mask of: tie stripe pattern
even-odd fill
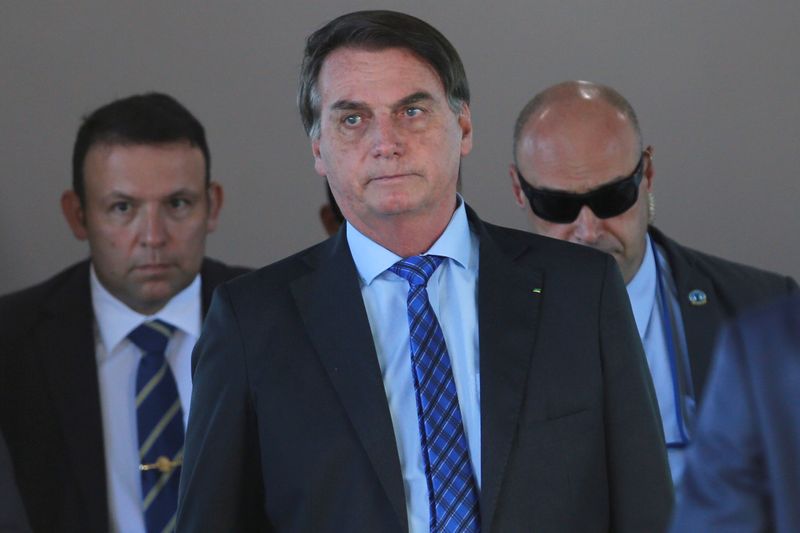
[[[480,531],[479,496],[470,458],[449,357],[442,330],[430,304],[426,287],[428,280],[444,258],[439,256],[413,256],[397,262],[389,270],[408,281],[409,288],[407,304],[410,333],[410,347],[421,443],[430,503],[430,533],[476,533]]]
[[[168,342],[175,328],[160,319],[143,323],[127,336],[143,353],[137,370],[136,391],[137,425],[140,463],[152,466],[141,471],[142,505],[147,533],[160,533],[174,530],[180,469],[183,453],[184,432],[182,411],[175,379],[164,354]]]

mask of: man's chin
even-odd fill
[[[128,306],[143,314],[153,314],[165,306],[182,288],[179,288],[175,279],[161,277],[142,281],[134,292],[130,302],[126,302]]]

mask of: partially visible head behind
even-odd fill
[[[86,117],[78,132],[73,155],[73,188],[63,193],[61,202],[63,213],[76,238],[88,241],[93,269],[104,288],[133,310],[146,315],[154,314],[194,280],[200,270],[204,255],[206,235],[215,229],[223,197],[222,187],[209,179],[210,157],[202,125],[188,110],[170,96],[152,93],[120,99],[100,108]]]
[[[612,254],[618,262],[626,282],[630,281],[638,270],[645,252],[645,237],[650,214],[648,205],[653,183],[652,147],[644,149],[636,113],[626,99],[611,87],[586,81],[567,81],[548,88],[536,95],[521,111],[515,125],[513,141],[513,163],[509,169],[515,201],[527,212],[535,232],[591,246]],[[558,201],[573,202],[588,201],[571,221],[547,219],[534,212],[522,186],[526,183],[531,186],[539,198],[555,192]],[[611,215],[602,211],[601,201],[610,208]],[[613,210],[616,200],[624,211]],[[597,192],[594,196],[574,196]]]
[[[305,132],[312,138],[319,136],[320,100],[318,79],[323,63],[330,53],[337,49],[345,47],[375,51],[393,48],[407,49],[435,70],[442,83],[450,106],[456,114],[461,111],[462,104],[469,104],[470,95],[466,74],[459,55],[449,41],[433,26],[413,16],[393,11],[376,10],[349,13],[336,18],[309,36],[307,40],[301,70],[298,104]]]
[[[162,93],[153,92],[121,98],[99,108],[84,118],[81,126],[78,131],[73,149],[72,168],[73,189],[82,201],[85,199],[84,180],[84,165],[87,154],[92,147],[97,144],[118,145],[150,145],[185,142],[201,151],[204,158],[206,183],[210,182],[210,168],[211,160],[203,126],[189,110],[171,96]]]
[[[334,235],[345,221],[344,217],[333,195],[329,185],[326,183],[325,187],[326,191],[327,203],[321,206],[319,212],[320,219],[324,229],[329,236]]]

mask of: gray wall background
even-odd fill
[[[800,242],[797,238],[800,183],[795,174],[800,165],[800,1],[571,1],[362,1],[292,2],[260,1],[196,2],[117,1],[33,2],[11,0],[0,2],[0,155],[3,192],[0,196],[0,294],[37,282],[87,254],[87,247],[73,238],[61,216],[58,197],[70,182],[71,148],[81,115],[115,98],[149,90],[168,91],[188,106],[206,126],[212,153],[212,173],[227,189],[220,228],[209,238],[209,254],[229,262],[257,266],[271,262],[320,240],[324,235],[316,213],[324,198],[322,179],[315,175],[308,141],[302,130],[294,101],[304,36],[335,16],[356,9],[386,7],[413,13],[440,28],[462,54],[471,84],[476,149],[464,162],[464,195],[484,218],[507,226],[525,227],[525,217],[513,202],[507,175],[512,125],[518,111],[537,90],[564,79],[587,79],[611,84],[628,97],[640,115],[645,141],[656,148],[657,225],[681,242],[729,258],[800,277]]]

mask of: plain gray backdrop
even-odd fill
[[[800,166],[800,1],[780,1],[492,1],[243,1],[209,2],[115,1],[35,2],[7,0],[0,3],[0,155],[3,193],[0,197],[0,294],[40,281],[87,254],[87,245],[74,239],[62,217],[58,198],[70,184],[71,148],[82,116],[115,98],[151,90],[169,92],[190,108],[205,125],[212,154],[212,175],[225,186],[226,198],[219,229],[209,239],[208,254],[237,265],[262,266],[323,239],[317,212],[324,199],[323,180],[315,174],[308,140],[303,132],[294,102],[304,37],[332,18],[355,9],[392,8],[420,16],[441,30],[460,51],[471,84],[475,147],[463,164],[464,196],[485,220],[524,229],[526,218],[513,202],[508,177],[513,122],[520,108],[540,89],[565,79],[587,79],[612,85],[629,98],[639,115],[645,141],[655,147],[656,224],[680,242],[721,256],[800,277],[800,242],[797,238],[800,183],[795,173]]]

